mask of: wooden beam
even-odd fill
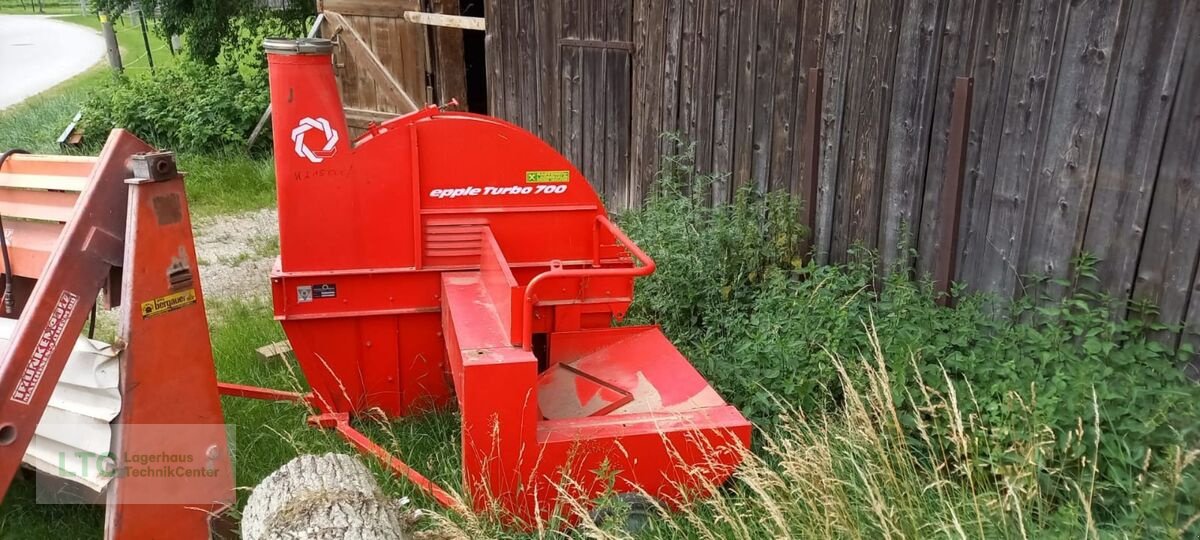
[[[417,11],[405,11],[403,15],[407,22],[432,26],[454,28],[466,30],[486,31],[485,19],[482,17],[473,17],[457,15],[451,15],[436,13],[429,13]]]
[[[262,360],[270,360],[274,358],[285,359],[288,352],[293,350],[288,340],[284,340],[259,347],[255,350]]]
[[[380,61],[363,39],[341,14],[326,10],[324,13],[326,17],[334,26],[334,34],[340,37],[339,42],[349,47],[355,59],[364,63],[367,70],[371,72],[377,82],[381,81],[387,83],[379,86],[379,90],[391,94],[398,99],[401,103],[410,108],[409,112],[419,110],[420,106],[410,96],[399,83],[394,76]]]

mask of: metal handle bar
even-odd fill
[[[524,297],[522,327],[522,346],[525,351],[530,351],[532,347],[532,325],[534,302],[534,293],[538,285],[550,279],[573,277],[637,277],[651,275],[655,270],[657,264],[644,252],[622,231],[604,215],[597,215],[596,220],[596,241],[593,250],[595,264],[599,265],[599,235],[598,228],[602,226],[612,233],[618,242],[640,262],[641,266],[626,268],[563,269],[560,263],[552,263],[551,269],[536,276],[526,286]]]

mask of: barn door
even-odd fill
[[[437,11],[457,15],[457,2],[439,0],[322,0],[318,6],[324,16],[320,35],[334,39],[337,45],[334,54],[335,72],[342,97],[349,127],[356,133],[365,129],[370,122],[377,122],[412,111],[427,104],[443,101],[441,95],[455,96],[465,106],[461,30],[433,28],[405,21],[405,11]],[[453,42],[457,37],[458,50],[448,50],[445,44]],[[435,88],[435,81],[442,81],[442,88]],[[453,80],[460,88],[448,88]],[[442,45],[441,56],[435,43]]]
[[[564,0],[561,7],[562,33],[559,41],[561,78],[561,149],[566,157],[581,170],[609,206],[617,209],[627,207],[630,163],[632,16],[632,0]]]

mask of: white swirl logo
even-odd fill
[[[292,130],[291,137],[295,144],[295,151],[298,156],[306,158],[313,163],[321,163],[325,159],[333,156],[336,151],[336,144],[339,139],[339,134],[326,119],[306,117],[300,120],[298,127]],[[313,150],[306,143],[306,134],[311,131],[324,135],[325,142],[321,150]],[[310,140],[314,137],[309,135]]]

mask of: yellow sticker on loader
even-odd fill
[[[141,313],[144,319],[179,309],[196,303],[196,297],[195,288],[183,291],[156,298],[152,300],[141,303]]]

